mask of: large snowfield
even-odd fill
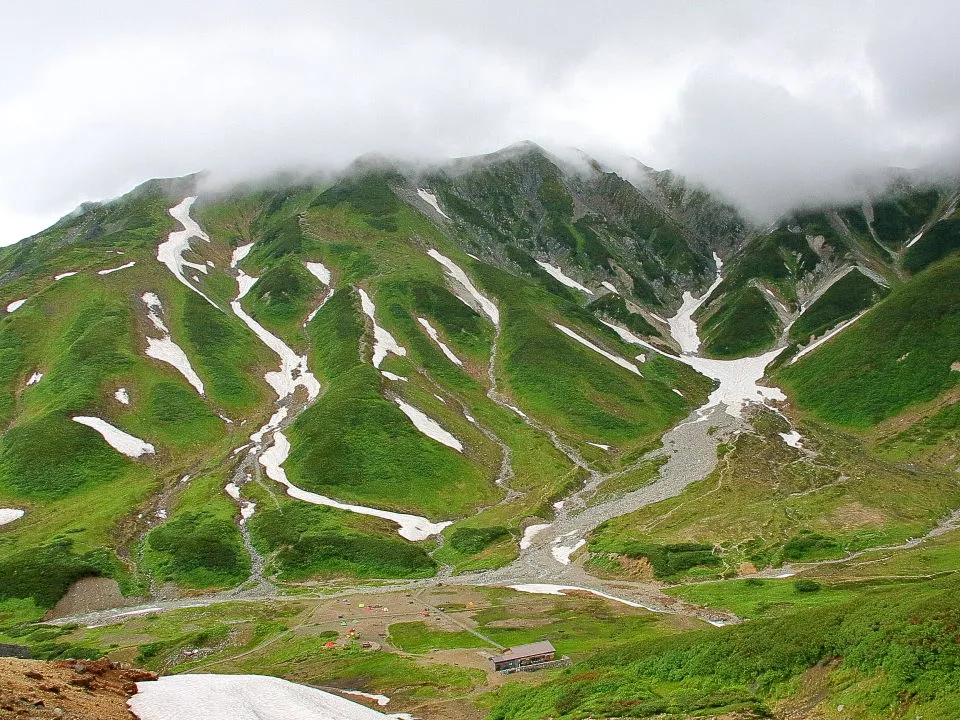
[[[392,717],[333,694],[273,677],[250,675],[183,674],[162,677],[158,680],[137,683],[138,693],[127,701],[131,711],[141,720],[381,720]]]

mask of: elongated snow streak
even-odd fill
[[[305,327],[309,324],[334,294],[334,290],[331,283],[332,277],[329,269],[319,262],[306,262],[305,265],[309,272],[321,282],[328,287],[328,291],[317,307],[309,314],[303,325]]]
[[[534,524],[525,528],[524,532],[519,544],[520,550],[525,550],[531,547],[534,538],[544,530],[552,526],[552,524]]]
[[[21,307],[27,302],[27,299],[21,299],[10,302],[6,307],[6,313],[13,313]]]
[[[198,718],[205,720],[385,720],[389,716],[343,697],[274,677],[246,675],[181,674],[162,677],[158,680],[137,683],[138,692],[127,701],[131,711],[141,720],[187,720]]]
[[[462,453],[463,449],[462,443],[434,420],[418,409],[398,398],[393,399],[401,410],[411,421],[420,432],[442,444]]]
[[[71,420],[91,428],[100,434],[109,445],[119,452],[132,458],[138,458],[145,454],[153,454],[155,450],[154,446],[121,430],[99,418],[88,416],[74,416]]]
[[[424,328],[430,337],[439,347],[445,356],[453,363],[458,366],[463,366],[463,362],[459,359],[445,343],[441,341],[437,331],[426,318],[418,317],[417,320]]]
[[[69,271],[54,276],[54,280],[58,281],[78,274],[78,271]]]
[[[219,307],[206,295],[190,283],[184,275],[184,268],[188,267],[206,274],[208,269],[205,264],[189,262],[183,258],[183,254],[191,249],[190,244],[191,239],[197,238],[209,243],[210,239],[190,216],[190,210],[197,197],[188,197],[167,212],[184,226],[183,230],[171,232],[167,240],[159,245],[157,251],[157,260],[165,265],[181,283],[202,297],[215,307]]]
[[[25,512],[24,510],[15,508],[0,508],[0,526],[10,523],[24,516]]]
[[[568,546],[556,546],[551,549],[551,553],[556,560],[560,563],[566,565],[570,564],[570,556],[578,549],[586,544],[585,539],[580,539],[575,544]]]
[[[608,352],[599,347],[570,329],[560,324],[554,323],[554,327],[583,345],[613,362],[618,365],[642,377],[642,373],[636,365],[628,361],[623,358]]]
[[[619,295],[619,292],[616,287],[607,281],[602,281],[600,284],[611,292]]]
[[[399,525],[398,535],[412,541],[420,541],[441,532],[450,522],[433,523],[423,517],[374,509],[367,507],[342,503],[325,496],[298,488],[289,481],[282,466],[289,454],[290,444],[282,431],[276,430],[273,435],[273,445],[261,454],[259,460],[269,478],[285,486],[290,497],[309,503],[331,507],[359,514],[383,518]]]
[[[906,247],[909,248],[916,244],[922,237],[925,231],[926,230],[922,230],[906,244]]]
[[[427,254],[442,265],[446,269],[449,276],[462,286],[477,303],[482,311],[495,325],[499,325],[500,316],[497,306],[477,289],[464,271],[454,262],[434,249],[429,249]]]
[[[641,608],[658,613],[662,613],[666,611],[642,603],[614,596],[604,592],[588,588],[565,585],[534,583],[530,584],[509,585],[510,589],[532,594],[563,595],[570,591],[584,592],[635,608]]]
[[[654,351],[660,352],[656,347],[635,335],[630,331],[617,325],[601,319],[602,323],[613,330],[619,335],[621,339],[628,343],[636,344]]]
[[[680,347],[682,353],[687,354],[698,352],[700,345],[696,323],[692,319],[693,314],[701,307],[723,280],[721,272],[723,264],[718,255],[714,252],[713,257],[717,266],[717,275],[715,280],[702,296],[695,298],[689,291],[683,293],[683,302],[676,315],[667,320],[671,334]]]
[[[103,270],[97,272],[100,276],[111,274],[118,271],[132,267],[136,265],[136,261],[133,261],[117,267]]]
[[[590,295],[595,294],[591,290],[566,275],[561,268],[538,260],[537,264],[563,285],[579,290]]]
[[[605,450],[610,450],[611,446],[607,444],[596,443],[588,441],[586,444],[595,447]]]
[[[148,308],[148,317],[155,329],[164,334],[161,338],[146,337],[148,347],[144,353],[149,357],[171,365],[180,372],[183,376],[196,390],[201,396],[205,395],[203,382],[193,368],[188,357],[181,347],[173,340],[161,317],[162,305],[157,295],[148,291],[141,296]]]
[[[448,219],[450,219],[448,215],[440,208],[435,194],[426,189],[418,188],[417,192],[420,197],[431,206],[442,216]]]
[[[381,374],[388,379],[393,381],[397,381],[408,382],[408,378],[406,377],[397,375],[388,371],[381,371]]]
[[[804,348],[793,357],[790,362],[791,365],[804,356],[830,340],[837,335],[856,322],[866,314],[867,310],[865,310],[853,318],[845,322],[821,338]]]
[[[238,288],[238,295],[230,304],[231,309],[257,336],[265,344],[281,359],[281,370],[266,373],[263,378],[274,390],[281,400],[293,394],[298,386],[306,390],[309,400],[314,400],[319,394],[321,386],[307,366],[307,357],[297,355],[288,345],[267,330],[244,311],[240,301],[258,279],[247,276],[241,269],[237,276]],[[236,268],[237,264],[247,255],[252,247],[252,243],[235,249],[232,257],[231,268]]]
[[[130,399],[128,391],[124,388],[119,388],[114,394],[115,399],[122,404],[126,405],[130,405]]]
[[[372,356],[372,362],[375,368],[379,369],[387,354],[391,353],[401,357],[406,356],[406,349],[400,345],[391,334],[377,323],[375,316],[376,309],[373,302],[364,290],[357,288],[360,295],[362,310],[372,321],[374,328],[374,344]]]
[[[33,373],[30,377],[27,382],[27,386],[36,385],[42,378],[44,374],[38,371]]]

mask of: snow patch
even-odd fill
[[[605,450],[610,450],[612,446],[605,444],[590,442],[589,441],[585,444]]]
[[[422,199],[426,202],[441,215],[446,218],[450,219],[448,215],[440,208],[435,194],[426,189],[418,188],[417,193],[421,199]]]
[[[388,353],[392,353],[400,357],[406,356],[406,349],[398,343],[389,331],[378,325],[375,316],[376,309],[374,303],[363,289],[358,289],[361,299],[362,310],[372,321],[374,329],[374,345],[372,357],[372,362],[375,368],[379,368]]]
[[[24,516],[25,512],[24,510],[15,508],[0,508],[0,526],[10,523]]]
[[[321,282],[328,287],[331,285],[331,274],[328,268],[321,262],[306,262],[305,265],[308,271]]]
[[[54,280],[57,281],[79,274],[77,271],[69,271],[67,272],[61,273],[54,276]]]
[[[141,720],[382,720],[388,716],[340,696],[273,677],[254,675],[181,674],[165,676],[155,681],[137,682],[138,692],[127,701],[130,710]]]
[[[397,375],[388,371],[381,371],[381,374],[388,379],[393,381],[397,381],[408,382],[408,378],[406,377]]]
[[[146,292],[141,296],[148,308],[148,318],[157,330],[164,334],[159,338],[146,337],[147,343],[145,354],[149,357],[171,365],[190,383],[201,396],[205,395],[203,382],[193,368],[188,357],[181,347],[173,341],[169,331],[161,319],[162,305],[158,296],[151,292]]]
[[[17,310],[24,305],[27,301],[27,299],[21,299],[10,302],[6,307],[6,313],[12,313]]]
[[[536,524],[528,526],[525,530],[519,544],[520,550],[525,550],[531,547],[533,541],[536,536],[544,530],[548,528],[553,524]]]
[[[593,296],[593,292],[568,276],[559,267],[537,260],[537,264],[563,285],[579,290]]]
[[[121,387],[116,390],[114,394],[115,399],[122,404],[126,405],[130,405],[130,399],[128,391],[124,388]]]
[[[560,563],[566,565],[570,564],[570,557],[576,550],[585,545],[586,541],[581,539],[572,545],[568,546],[556,546],[551,549],[551,552],[554,558]]]
[[[197,197],[188,197],[174,207],[169,209],[169,214],[183,225],[183,230],[171,232],[167,240],[159,245],[157,251],[157,260],[166,265],[178,280],[187,287],[198,294],[215,307],[219,307],[209,297],[188,282],[184,274],[184,268],[188,267],[207,274],[207,268],[205,264],[192,263],[183,258],[183,254],[191,249],[190,244],[190,239],[197,238],[209,243],[210,239],[190,216],[190,210]]]
[[[788,433],[777,433],[787,445],[801,450],[803,446],[801,441],[802,437],[798,431],[794,430]]]
[[[453,363],[458,366],[462,367],[463,363],[452,351],[445,343],[441,341],[437,331],[426,318],[418,317],[417,320],[424,328],[432,340],[438,345],[445,356]]]
[[[390,703],[390,698],[381,694],[373,694],[355,690],[340,690],[341,693],[354,696],[363,697],[367,699],[374,700],[378,706],[385,706]]]
[[[608,352],[599,347],[570,329],[560,324],[554,323],[554,327],[583,345],[613,362],[618,365],[642,377],[642,373],[636,365],[628,361],[623,358]]]
[[[394,401],[420,432],[442,444],[462,453],[463,449],[462,443],[434,420],[418,409],[398,398],[394,398]]]
[[[520,592],[535,594],[558,595],[563,595],[568,591],[576,591],[585,592],[632,607],[645,609],[655,612],[665,612],[645,604],[614,596],[604,592],[584,587],[564,585],[537,583],[530,584],[510,585],[509,588]]]
[[[433,523],[423,517],[386,511],[338,502],[330,498],[298,488],[288,480],[282,466],[289,454],[290,444],[282,432],[278,430],[273,434],[274,444],[260,456],[259,460],[269,478],[285,486],[289,496],[302,501],[348,511],[359,514],[384,518],[399,525],[398,535],[412,541],[420,541],[439,533],[452,522]]]
[[[240,500],[240,489],[235,483],[231,482],[226,485],[224,489],[231,498],[235,500]]]
[[[27,382],[27,386],[36,385],[42,378],[44,374],[38,371],[33,373],[30,377]]]
[[[618,289],[608,281],[601,281],[601,285],[613,293],[619,295]]]
[[[136,264],[136,261],[133,261],[117,267],[98,271],[98,274],[102,276],[114,273],[115,272],[132,267]]]
[[[75,416],[71,419],[76,422],[89,427],[98,432],[111,447],[125,455],[132,458],[138,458],[145,454],[153,454],[155,450],[154,446],[135,437],[96,417],[86,416]]]
[[[499,311],[496,305],[476,288],[463,270],[451,260],[434,249],[429,249],[427,254],[443,266],[447,271],[448,275],[463,287],[466,291],[478,304],[483,313],[488,317],[495,326],[499,324]]]
[[[314,319],[319,312],[332,297],[334,294],[334,289],[330,288],[320,303],[308,316],[303,325],[305,327]]]

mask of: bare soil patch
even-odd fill
[[[124,597],[116,581],[110,578],[94,577],[85,577],[73,583],[67,592],[47,614],[44,619],[48,620],[74,616],[91,612],[138,604],[142,602],[144,598]]]
[[[131,716],[125,701],[136,692],[136,682],[157,678],[153,672],[124,668],[107,660],[89,661],[59,661],[51,662],[2,658],[0,662],[0,719],[15,718],[57,718],[61,720],[130,720]]]

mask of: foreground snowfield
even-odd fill
[[[386,715],[335,695],[274,677],[246,675],[183,674],[162,677],[158,680],[137,683],[138,693],[127,701],[131,711],[141,720],[378,720],[397,716]]]

